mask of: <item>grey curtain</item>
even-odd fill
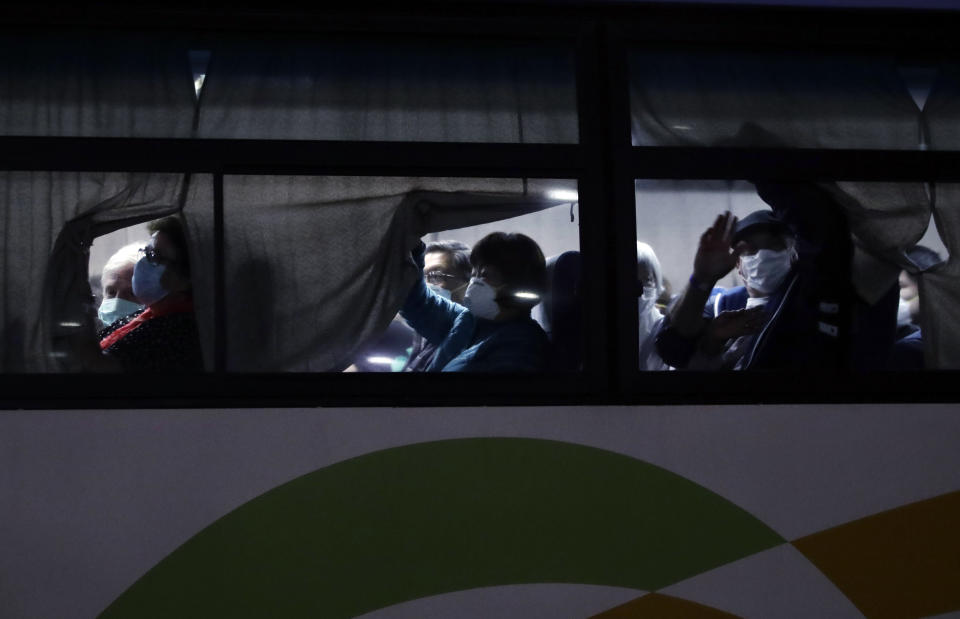
[[[933,187],[934,221],[949,254],[945,263],[919,274],[923,330],[926,367],[960,369],[960,184],[938,184]],[[960,150],[960,65],[942,65],[924,111],[924,119],[930,135],[930,148],[941,150]]]
[[[240,371],[338,371],[347,366],[357,350],[384,330],[399,308],[418,273],[405,256],[426,233],[481,224],[560,204],[524,187],[520,179],[364,178],[250,176],[225,177],[228,369]],[[198,136],[211,138],[546,143],[572,143],[578,140],[573,62],[570,52],[526,45],[477,48],[451,42],[324,44],[308,41],[220,44],[213,49],[200,101]],[[211,329],[212,286],[197,281],[197,308],[202,330]],[[211,217],[188,204],[184,214],[196,238],[209,238]],[[212,261],[212,247],[196,247],[197,253]]]
[[[93,236],[177,210],[185,180],[180,175],[147,175],[112,173],[0,172],[0,273],[4,288],[0,309],[2,372],[43,372],[77,367],[63,344],[80,330],[93,327],[87,280],[87,249]],[[0,135],[111,137],[185,137],[190,135],[195,101],[185,50],[175,43],[143,38],[5,36],[0,42]]]
[[[951,369],[960,368],[960,184],[939,184],[936,191],[936,207],[933,214],[940,235],[948,250],[949,256],[945,262],[919,274],[919,287],[921,303],[921,318],[926,366],[930,368]]]
[[[318,44],[312,41],[255,43],[247,41],[235,45],[223,44],[214,48],[203,89],[199,137],[221,138],[473,142],[574,143],[578,138],[573,62],[570,51],[526,45],[477,47],[448,42],[387,43],[379,42]]]
[[[3,372],[38,372],[77,368],[70,355],[68,339],[82,331],[93,333],[95,309],[91,307],[87,270],[88,249],[92,238],[121,227],[176,212],[184,178],[179,175],[142,175],[117,173],[3,172],[0,176],[0,211],[0,236],[4,241],[1,257],[4,291],[0,314],[2,324]]]
[[[67,39],[24,37],[1,40],[0,79],[5,95],[0,103],[0,133],[14,135],[472,141],[477,142],[576,142],[577,126],[571,54],[524,47],[471,50],[461,45],[313,45],[309,43],[224,45],[213,50],[198,108],[187,47],[175,42],[139,38]],[[416,239],[428,232],[487,222],[558,204],[524,192],[520,180],[366,179],[228,177],[226,199],[229,351],[232,369],[341,370],[353,351],[384,328],[399,306],[416,273],[403,257]],[[34,173],[4,174],[2,216],[4,295],[2,311],[4,371],[82,370],[83,364],[69,354],[74,335],[93,328],[86,274],[87,249],[94,236],[174,212],[183,214],[194,270],[196,309],[207,366],[212,368],[213,302],[212,185],[210,176]]]
[[[230,176],[225,178],[228,369],[235,371],[336,371],[344,369],[369,340],[378,336],[395,316],[419,272],[407,256],[422,236],[430,232],[489,222],[553,206],[559,202],[522,194],[519,180],[388,179],[320,177]],[[212,306],[211,286],[195,277],[198,306]],[[515,189],[507,194],[490,189]]]
[[[745,123],[755,123],[791,147],[807,148],[916,149],[919,142],[919,111],[907,92],[894,58],[833,55],[711,52],[638,52],[631,55],[631,76],[633,143],[638,146],[693,145],[715,144],[735,137]],[[764,146],[747,138],[738,143],[743,146]]]
[[[186,47],[179,42],[143,34],[128,37],[106,36],[84,36],[66,34],[55,36],[3,36],[0,42],[0,135],[112,137],[190,137],[195,100]]]
[[[665,146],[677,145],[784,146],[803,148],[846,148],[912,150],[920,148],[953,149],[960,147],[960,82],[956,65],[943,65],[922,112],[908,90],[898,63],[893,57],[798,54],[704,53],[636,53],[631,56],[633,144]],[[862,299],[872,304],[894,285],[901,268],[917,271],[904,252],[922,238],[934,214],[941,237],[951,239],[956,195],[951,187],[934,188],[936,211],[925,183],[883,183],[839,182],[822,184],[842,204],[851,226],[855,250],[852,284]],[[945,299],[956,299],[959,293],[949,265],[922,277],[924,289],[929,296],[924,304],[924,318],[939,326],[924,336],[928,346],[928,367],[960,367],[946,350],[960,350],[960,332]],[[759,131],[743,131],[748,126],[759,127]]]

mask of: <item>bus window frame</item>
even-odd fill
[[[53,374],[0,374],[1,408],[219,408],[279,406],[394,406],[719,404],[771,402],[960,402],[960,382],[956,371],[837,373],[830,375],[790,372],[756,373],[640,372],[637,368],[637,317],[634,290],[636,213],[635,179],[859,180],[960,182],[960,151],[903,151],[681,147],[639,147],[631,145],[628,54],[638,46],[663,46],[774,49],[789,47],[835,51],[858,49],[923,54],[956,61],[955,38],[960,12],[848,11],[809,8],[705,7],[695,16],[680,7],[604,4],[563,6],[547,14],[534,4],[506,7],[493,5],[481,20],[472,10],[447,7],[439,15],[429,3],[414,3],[401,14],[342,12],[333,17],[299,19],[291,9],[266,18],[241,11],[226,17],[198,10],[189,28],[182,27],[182,15],[130,11],[112,15],[108,26],[96,22],[96,11],[71,22],[55,16],[18,16],[3,27],[25,31],[128,29],[131,25],[196,38],[195,49],[207,49],[210,38],[315,36],[364,37],[466,36],[487,41],[560,41],[573,47],[580,141],[576,144],[513,144],[120,138],[0,137],[0,169],[15,170],[212,173],[215,182],[216,368],[210,373],[171,375]],[[224,331],[223,176],[230,174],[571,178],[579,183],[581,250],[584,262],[584,373],[537,375],[225,373]],[[771,14],[793,25],[790,30],[768,29]],[[897,39],[873,37],[871,33],[894,29],[901,35]],[[712,20],[710,29],[694,26]],[[814,34],[802,24],[818,25]]]

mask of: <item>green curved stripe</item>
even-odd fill
[[[416,444],[369,454],[315,471],[265,493],[212,524],[159,563],[102,613],[101,618],[202,617],[349,617],[404,601],[469,588],[519,583],[559,582],[607,585],[652,590],[785,542],[780,536],[734,504],[688,480],[650,464],[622,455],[581,445],[533,439],[483,438]]]

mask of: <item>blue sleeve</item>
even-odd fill
[[[416,280],[407,297],[400,311],[401,315],[414,330],[432,344],[438,345],[443,342],[451,330],[456,319],[461,313],[467,311],[465,307],[448,300],[436,294],[427,287],[422,276]],[[414,252],[413,256],[422,274],[424,247],[422,243]]]
[[[721,287],[713,287],[706,303],[702,314],[704,318],[711,319],[715,317],[715,306],[718,296],[722,295],[725,291],[725,288]]]

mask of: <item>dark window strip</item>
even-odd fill
[[[225,140],[138,138],[9,137],[0,137],[0,170],[27,170],[177,172],[242,174],[405,175],[492,177],[576,177],[592,163],[596,148],[588,153],[582,146],[561,144],[497,144],[389,142],[337,142],[286,140]],[[633,177],[675,179],[739,179],[762,178],[771,180],[960,181],[960,150],[938,151],[909,151],[887,150],[694,147],[614,147],[603,152],[614,161],[628,161]],[[616,108],[602,99],[591,106],[595,112]]]
[[[581,150],[577,145],[557,144],[515,144],[303,141],[299,140],[229,140],[141,138],[33,137],[0,137],[0,170],[21,170],[181,172],[247,174],[400,175],[425,175],[575,177],[582,166]]]
[[[830,180],[899,182],[904,181],[929,181],[960,182],[960,151],[922,151],[810,149],[673,147],[634,147],[624,156],[629,158],[635,178],[664,179],[754,179],[796,181],[826,181]]]
[[[564,374],[508,375],[438,374],[305,374],[187,374],[177,375],[125,374],[122,380],[105,380],[107,375],[89,374],[70,375],[0,374],[0,409],[49,409],[150,408],[184,407],[205,408],[296,406],[386,406],[633,405],[899,402],[956,402],[960,397],[956,371],[891,372],[714,372],[636,372],[630,390],[618,394],[604,387],[605,382],[590,375]]]

